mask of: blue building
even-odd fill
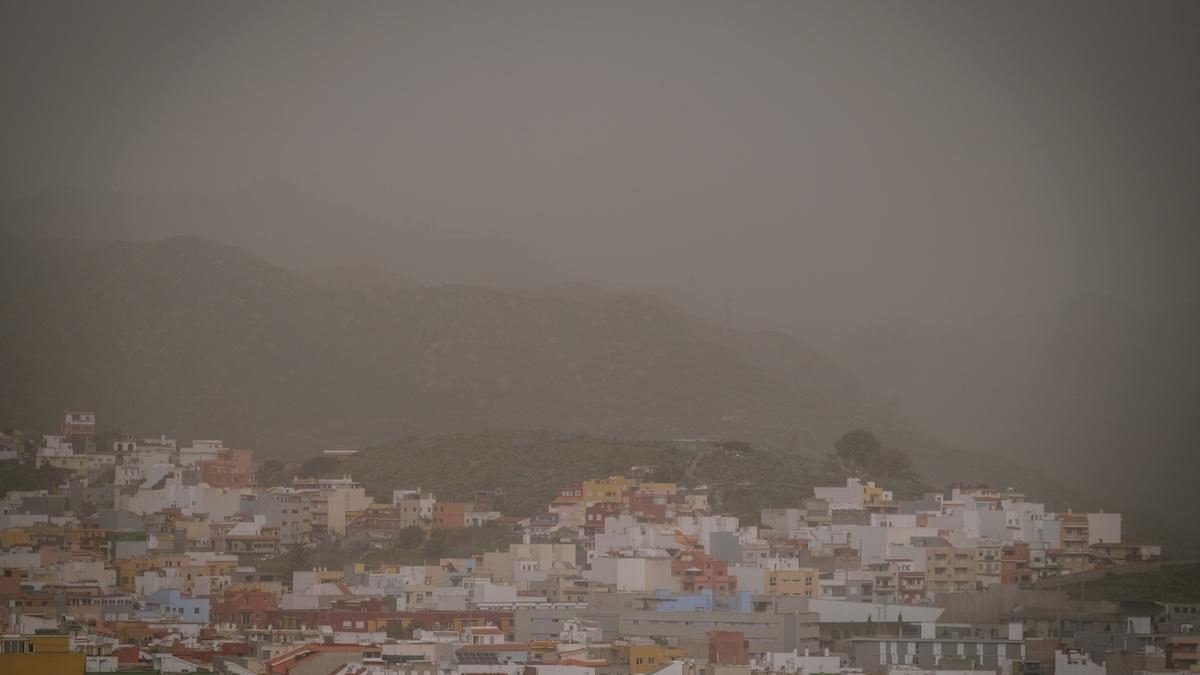
[[[208,624],[210,614],[210,600],[206,597],[194,597],[182,594],[178,589],[160,589],[146,598],[145,603],[145,608],[137,614],[142,618],[152,618],[161,616],[175,619],[182,622]]]

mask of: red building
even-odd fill
[[[750,665],[749,644],[741,631],[731,631],[713,630],[708,632],[709,642],[709,663],[721,665]]]
[[[641,522],[648,522],[661,524],[674,521],[678,513],[678,508],[686,501],[682,495],[663,495],[632,493],[629,496],[629,511]]]
[[[280,528],[276,526],[263,525],[257,529],[257,533],[237,534],[236,524],[225,522],[210,524],[210,534],[213,550],[219,553],[225,553],[253,559],[270,557],[278,554],[280,550]]]
[[[585,508],[585,515],[584,528],[589,531],[594,532],[602,532],[604,527],[604,522],[607,517],[617,517],[621,515],[623,508],[622,504],[614,502],[599,502]]]
[[[902,571],[897,573],[897,588],[899,602],[907,604],[919,604],[925,601],[925,573],[921,571]]]
[[[465,527],[466,502],[449,502],[437,501],[434,505],[433,511],[432,524],[434,528],[456,529]]]
[[[313,673],[316,668],[328,669],[329,665],[322,665],[324,656],[331,655],[338,661],[347,662],[379,657],[381,648],[377,645],[308,643],[299,645],[265,662],[267,675],[290,675],[293,670]],[[342,670],[340,666],[333,671]],[[356,672],[367,672],[365,669]]]
[[[346,539],[353,542],[366,543],[379,547],[390,545],[399,539],[406,529],[420,526],[421,520],[416,508],[407,506],[396,506],[367,509],[355,517],[346,525]]]
[[[582,502],[582,484],[577,481],[566,486],[560,487],[554,503],[561,504],[576,504]]]
[[[250,486],[254,481],[253,458],[252,450],[240,449],[219,448],[215,459],[197,461],[196,466],[198,470],[200,481],[213,487],[226,488],[241,488]]]
[[[140,664],[142,651],[140,645],[134,644],[129,644],[125,645],[119,645],[112,648],[111,655],[117,657],[118,667],[121,668],[136,666]]]
[[[94,412],[65,411],[62,431],[62,435],[67,437],[78,436],[94,437],[96,432],[96,422]]]
[[[210,615],[210,619],[213,624],[232,624],[242,629],[268,627],[272,611],[278,608],[276,597],[272,592],[255,590],[226,590],[223,596],[213,599]]]
[[[12,568],[5,568],[0,573],[0,598],[6,598],[15,597],[21,595],[21,583],[22,575],[21,570]]]
[[[215,649],[203,648],[190,648],[178,643],[173,645],[170,652],[172,655],[195,663],[212,664],[216,656],[239,657],[246,657],[249,653],[249,643],[242,641],[221,642]]]
[[[736,591],[736,578],[729,575],[728,562],[714,559],[706,553],[698,549],[681,552],[672,562],[672,574],[681,578],[681,591],[685,593],[695,593],[706,589],[718,593],[730,593]]]
[[[1009,548],[1005,548],[1001,556],[1001,567],[1000,580],[1002,584],[1017,584],[1032,581],[1032,572],[1030,566],[1029,546],[1025,543],[1018,543]]]

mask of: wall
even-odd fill
[[[1122,524],[1121,513],[1088,513],[1087,517],[1089,530],[1089,545],[1099,543],[1121,543],[1121,532]]]

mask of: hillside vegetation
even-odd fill
[[[957,480],[1017,486],[1060,506],[1089,507],[1091,501],[1005,459],[953,449],[888,409],[858,397],[852,379],[799,340],[780,334],[759,334],[706,324],[651,296],[622,293],[520,293],[460,286],[366,291],[325,287],[232,247],[191,236],[147,243],[5,239],[0,246],[0,340],[0,416],[27,428],[54,428],[63,409],[94,409],[105,427],[140,433],[168,433],[183,439],[217,437],[267,456],[296,459],[330,447],[369,447],[388,439],[501,429],[534,429],[630,440],[706,437],[748,441],[770,457],[748,470],[767,473],[745,481],[768,485],[827,456],[839,435],[858,427],[870,428],[885,446],[902,448],[927,483],[942,486]],[[506,466],[528,462],[548,469],[561,457],[513,449]],[[479,468],[437,464],[446,474],[469,474]]]
[[[31,463],[26,463],[13,460],[0,460],[0,498],[7,496],[10,491],[24,491],[51,490],[59,487],[70,474],[68,471],[49,466],[36,467]]]
[[[714,509],[757,523],[761,508],[797,506],[815,485],[843,481],[846,474],[821,462],[810,461],[796,454],[755,448],[739,451],[687,449],[667,443],[623,441],[546,432],[509,431],[410,439],[365,450],[344,461],[320,456],[305,462],[293,473],[304,477],[352,475],[379,501],[390,501],[393,489],[420,487],[448,500],[469,500],[477,490],[501,490],[497,506],[505,514],[525,516],[544,511],[559,487],[575,481],[628,473],[634,467],[652,467],[649,479],[707,486]],[[897,488],[903,497],[917,496],[925,487],[911,470],[892,474],[882,469],[870,476]]]
[[[1113,601],[1158,601],[1169,600],[1175,602],[1200,603],[1200,563],[1165,565],[1155,571],[1120,574],[1108,573],[1101,581],[1086,583],[1085,594],[1088,599],[1100,598]],[[1067,587],[1067,592],[1078,597],[1078,588]]]
[[[558,487],[575,481],[627,472],[631,466],[656,466],[655,478],[680,480],[692,453],[665,444],[628,442],[546,432],[521,432],[511,431],[414,438],[366,449],[343,461],[320,457],[304,462],[295,473],[301,476],[333,476],[348,474],[358,480],[376,500],[390,502],[392,489],[420,487],[448,500],[469,500],[477,490],[499,489],[503,493],[496,506],[504,513],[523,516],[543,511],[547,503],[553,499]]]

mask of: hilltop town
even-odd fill
[[[1127,541],[1120,513],[1056,511],[1016,488],[961,485],[905,497],[883,481],[860,477],[875,439],[860,429],[838,441],[845,479],[784,495],[788,503],[740,516],[723,512],[715,489],[694,472],[700,457],[743,458],[756,452],[747,442],[683,438],[669,443],[683,466],[628,465],[606,475],[580,475],[550,488],[553,496],[532,513],[505,513],[515,486],[475,490],[470,496],[442,495],[399,479],[383,499],[337,468],[352,463],[355,451],[326,451],[320,475],[282,474],[247,450],[216,441],[100,436],[91,412],[68,411],[58,432],[33,442],[16,436],[0,437],[0,466],[10,487],[0,504],[0,673],[222,673],[230,675],[638,675],[863,674],[914,675],[1122,675],[1200,668],[1200,598],[1185,589],[1176,597],[1112,598],[1092,589],[1108,580],[1177,573],[1158,544]],[[904,474],[902,456],[889,460]]]

